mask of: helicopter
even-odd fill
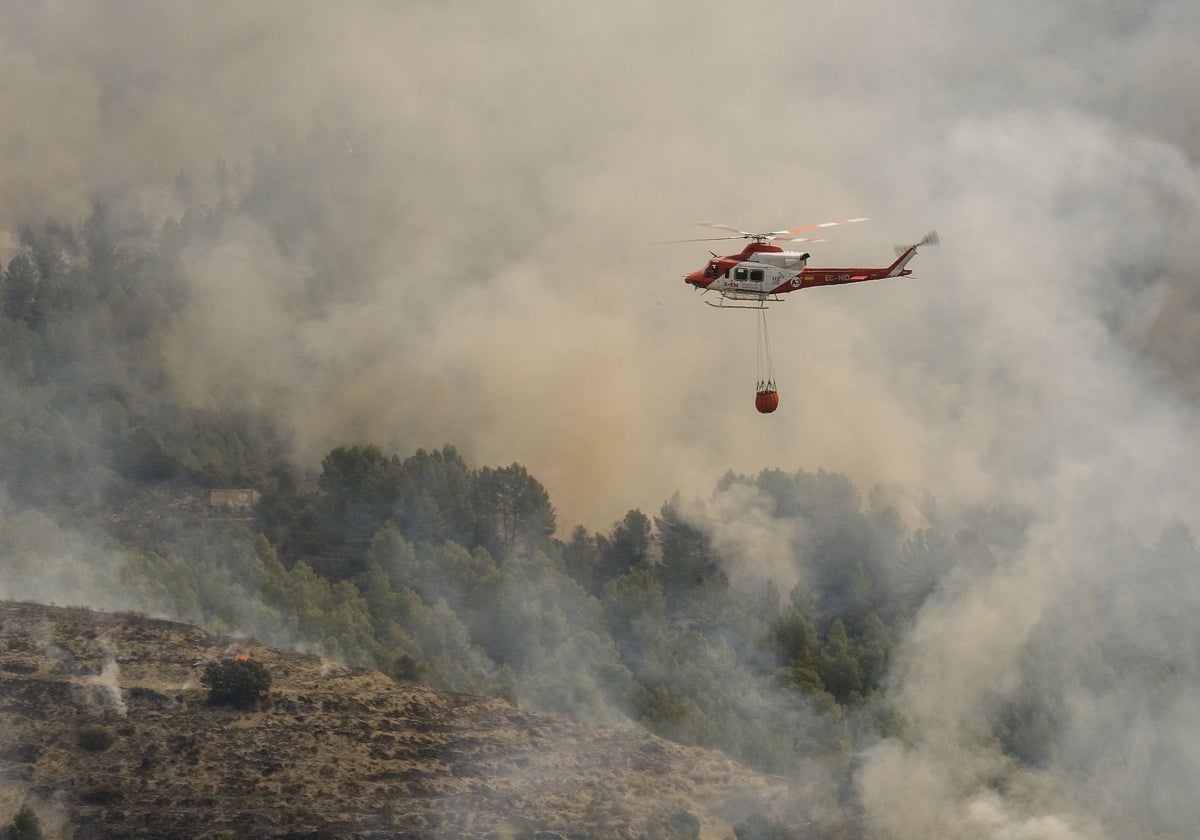
[[[913,271],[906,267],[920,247],[939,243],[938,234],[933,230],[915,244],[896,246],[897,259],[886,267],[807,267],[810,253],[786,250],[772,243],[776,240],[795,243],[821,242],[825,239],[793,238],[794,234],[865,221],[865,218],[852,218],[763,233],[754,233],[711,222],[696,223],[714,229],[729,231],[731,235],[677,241],[686,242],[701,242],[743,239],[750,240],[740,253],[722,256],[710,251],[711,258],[705,268],[690,273],[684,278],[686,283],[703,292],[714,290],[720,294],[718,302],[705,301],[715,307],[765,309],[768,302],[781,302],[783,294],[814,287],[837,285],[910,275]]]

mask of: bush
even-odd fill
[[[81,790],[79,797],[82,802],[89,805],[108,806],[120,802],[123,797],[123,793],[117,785],[105,782],[92,785]]]
[[[672,840],[697,840],[700,836],[700,821],[688,811],[678,811],[670,820],[668,826]]]
[[[97,725],[85,725],[78,730],[78,743],[84,749],[90,752],[100,752],[106,750],[113,742],[115,737],[111,731],[104,727]]]
[[[735,837],[739,840],[792,840],[795,836],[786,825],[760,814],[755,814],[745,823],[735,826]]]
[[[238,709],[248,709],[265,699],[270,689],[271,681],[270,675],[265,666],[258,662],[248,659],[233,659],[208,663],[200,681],[209,688],[208,702],[212,705],[219,705],[231,706]]]
[[[43,836],[39,818],[30,806],[25,803],[16,815],[6,835],[9,840],[40,840]]]

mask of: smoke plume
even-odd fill
[[[871,826],[886,837],[1074,838],[1102,836],[1094,807],[1106,791],[1147,790],[1165,768],[1192,779],[1200,765],[1194,667],[1150,701],[1138,694],[1140,675],[1117,671],[1103,686],[1081,672],[1088,651],[1124,641],[1171,664],[1180,639],[1142,631],[1197,605],[1177,553],[1154,571],[1124,565],[1108,533],[1150,543],[1171,521],[1195,531],[1198,291],[1193,251],[1200,234],[1199,6],[1187,0],[917,4],[660,3],[639,9],[565,4],[221,2],[190,7],[124,0],[114,3],[1,3],[0,248],[10,257],[18,225],[52,216],[74,222],[104,199],[124,230],[152,232],[191,206],[235,195],[246,207],[183,256],[190,295],[170,356],[175,388],[189,402],[269,405],[307,469],[333,446],[362,439],[402,452],[451,442],[476,464],[521,462],[548,487],[563,526],[605,527],[633,507],[652,510],[677,490],[700,496],[725,470],[820,468],[843,472],[859,483],[928,492],[949,509],[988,503],[1031,512],[1033,525],[991,570],[962,571],[919,616],[892,685],[908,734],[868,751],[858,782]],[[753,316],[709,309],[680,280],[707,257],[705,245],[654,244],[691,235],[687,221],[716,220],[747,229],[774,229],[851,215],[873,218],[813,248],[812,265],[886,264],[891,246],[939,229],[943,246],[921,250],[913,277],[798,294],[769,313],[782,407],[768,418],[753,412]],[[1049,645],[1062,665],[1062,741],[1042,772],[1015,773],[978,726],[1029,678],[1030,654]],[[752,561],[751,540],[794,545],[796,533],[772,534],[761,500],[718,498],[705,515],[726,523],[724,552]],[[1190,815],[1169,784],[1160,796],[1166,831]],[[287,229],[268,229],[251,210],[273,203],[293,210]]]

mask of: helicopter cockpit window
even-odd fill
[[[718,275],[718,266],[715,261],[709,263],[706,273],[707,276],[711,278],[716,278]]]

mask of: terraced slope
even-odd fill
[[[210,634],[191,626],[139,616],[0,602],[0,826],[7,826],[23,803],[34,808],[48,837],[97,838],[503,838],[730,838],[736,822],[759,815],[807,834],[804,816],[790,810],[804,795],[783,779],[759,775],[718,753],[683,747],[636,730],[591,727],[563,717],[532,713],[495,698],[440,693],[313,656],[267,648],[248,640]],[[207,662],[241,654],[265,664],[273,680],[269,698],[259,709],[244,712],[210,706],[199,678]]]

